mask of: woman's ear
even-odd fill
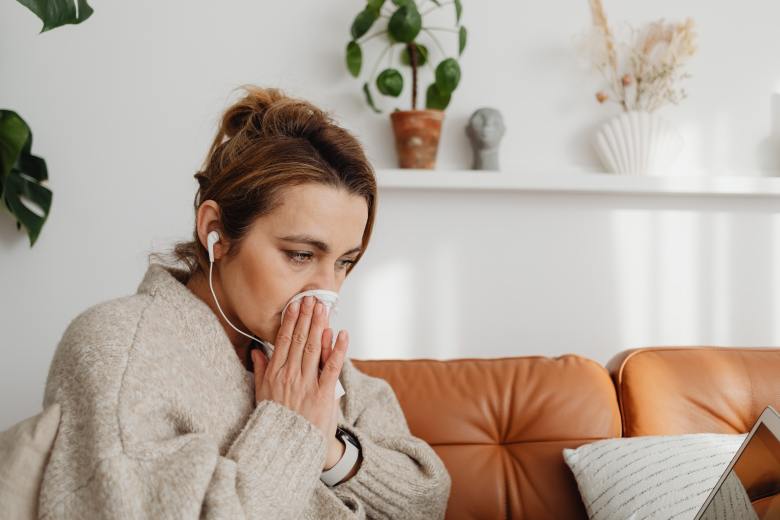
[[[199,240],[202,246],[208,250],[208,236],[209,232],[214,230],[221,231],[220,220],[220,213],[218,204],[212,200],[205,200],[198,208],[196,217],[197,221],[196,227]],[[220,240],[214,246],[214,255],[215,259],[220,257],[222,253],[225,240],[223,235],[220,231]]]

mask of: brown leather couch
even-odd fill
[[[388,380],[396,393],[413,434],[427,441],[440,456],[452,476],[452,489],[447,512],[447,519],[498,518],[529,519],[587,519],[574,479],[563,460],[561,450],[610,437],[708,432],[745,434],[768,403],[780,410],[780,348],[658,347],[629,350],[619,353],[605,366],[574,354],[552,358],[539,356],[492,359],[419,360],[351,360],[362,372]]]

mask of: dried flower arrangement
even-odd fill
[[[585,43],[592,65],[601,73],[608,85],[608,92],[601,90],[595,94],[599,103],[610,101],[617,103],[625,112],[636,110],[652,112],[667,103],[675,104],[686,97],[686,91],[678,85],[680,81],[691,76],[683,71],[683,65],[696,52],[693,22],[690,18],[681,23],[669,23],[661,19],[647,24],[639,30],[631,29],[631,37],[626,41],[616,41],[606,19],[601,0],[589,0],[593,22],[593,30]]]

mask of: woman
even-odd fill
[[[338,292],[346,277],[364,253],[371,234],[376,205],[374,173],[358,141],[313,105],[275,90],[250,87],[243,98],[227,110],[202,171],[195,174],[200,186],[195,198],[196,219],[193,241],[177,244],[172,253],[180,267],[151,263],[135,294],[92,306],[68,326],[53,358],[45,390],[44,407],[57,402],[62,408],[60,427],[42,483],[38,514],[44,518],[428,518],[443,517],[450,488],[450,476],[432,448],[410,433],[395,395],[386,381],[362,374],[346,358],[348,335],[342,330],[334,342],[322,302],[309,296],[283,310],[296,294],[313,289]],[[335,400],[340,383],[347,394]],[[271,351],[252,348],[273,343]]]

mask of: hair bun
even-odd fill
[[[229,108],[223,116],[221,133],[225,139],[243,138],[249,139],[266,136],[283,136],[307,138],[331,120],[326,114],[308,101],[288,96],[278,88],[265,88],[249,85],[242,87],[246,94]]]
[[[245,86],[246,95],[230,107],[223,116],[222,127],[225,138],[232,138],[241,133],[249,133],[260,134],[262,129],[264,117],[269,108],[275,103],[285,98],[284,94],[280,90],[271,88],[265,89],[253,86]]]

